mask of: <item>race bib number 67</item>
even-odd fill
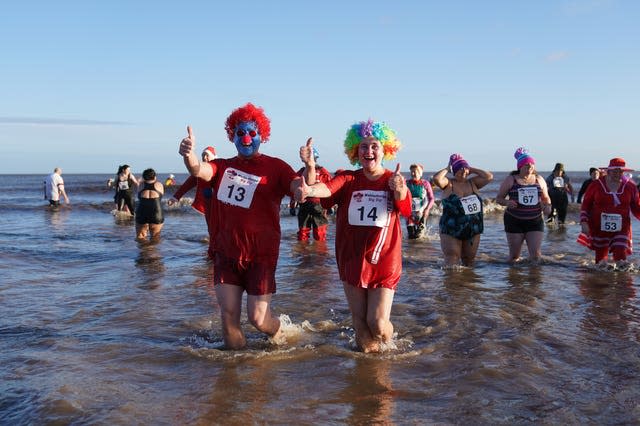
[[[521,205],[528,206],[533,206],[537,205],[539,201],[538,194],[538,188],[534,186],[529,187],[524,187],[518,188],[518,201]]]
[[[370,226],[383,227],[388,226],[389,217],[387,197],[388,191],[356,191],[353,193],[349,204],[348,215],[349,224],[356,226]]]
[[[219,186],[217,194],[217,199],[221,202],[249,209],[255,192],[262,177],[244,172],[234,168],[227,168],[224,173]]]

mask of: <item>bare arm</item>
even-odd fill
[[[164,195],[164,185],[161,183],[156,181],[154,184],[154,188],[162,195]]]
[[[446,175],[449,170],[449,169],[448,165],[447,167],[440,170],[435,174],[434,174],[432,179],[435,185],[442,190],[444,190],[449,184],[449,180]]]
[[[200,178],[206,181],[210,181],[213,176],[213,170],[210,164],[206,163],[201,163],[198,157],[195,153],[195,138],[191,126],[187,126],[188,137],[181,140],[179,147],[179,152],[182,156],[187,170],[190,174],[192,176]]]
[[[59,191],[61,196],[62,195],[64,199],[66,204],[70,204],[69,199],[64,188],[64,184],[61,184],[59,187]]]
[[[296,188],[292,191],[294,194],[295,200],[299,202],[304,202],[307,197],[322,198],[326,198],[332,195],[327,186],[323,183],[319,182],[312,185],[308,186],[304,177],[301,178],[297,179],[298,183]]]
[[[511,200],[506,198],[509,190],[513,185],[515,178],[510,175],[505,178],[500,187],[496,196],[496,203],[497,203],[508,208],[511,207],[513,208],[517,207],[517,200]]]
[[[479,189],[485,186],[493,180],[493,173],[480,169],[476,168],[469,168],[469,172],[477,175],[471,178],[477,189]]]
[[[541,200],[544,214],[548,216],[551,212],[551,200],[548,191],[547,185],[545,179],[540,176],[536,176],[542,193]]]
[[[389,181],[389,187],[393,190],[394,194],[394,198],[396,201],[400,201],[404,199],[407,195],[408,189],[405,180],[400,171],[400,163],[398,163],[395,170],[394,174]]]
[[[305,165],[305,169],[303,173],[305,180],[308,184],[313,185],[316,181],[316,177],[315,160],[313,156],[312,145],[312,138],[309,138],[306,143],[306,145],[300,148],[300,158]]]

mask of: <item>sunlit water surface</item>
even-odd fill
[[[403,242],[404,270],[391,314],[397,334],[392,348],[381,354],[367,355],[354,351],[350,316],[334,264],[334,223],[330,224],[328,243],[300,243],[295,240],[296,220],[283,208],[281,251],[273,309],[283,320],[288,343],[276,347],[245,322],[250,347],[242,351],[222,351],[219,312],[211,286],[212,271],[205,257],[206,235],[203,219],[190,208],[187,199],[178,208],[166,208],[166,225],[158,244],[135,243],[133,221],[112,215],[112,194],[105,186],[107,175],[64,175],[73,205],[53,213],[43,206],[40,176],[0,176],[3,187],[0,228],[0,307],[0,424],[290,424],[527,424],[627,424],[640,422],[640,304],[638,297],[638,266],[595,268],[592,254],[574,242],[579,232],[577,205],[572,205],[567,227],[548,227],[543,244],[544,263],[509,266],[500,208],[491,201],[502,177],[485,190],[487,215],[476,267],[444,270],[437,231],[438,209],[434,209],[426,239]],[[634,238],[638,240],[638,222],[634,220]],[[637,253],[629,259],[638,264]]]

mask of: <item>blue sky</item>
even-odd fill
[[[550,170],[559,160],[571,171],[606,165],[611,157],[623,156],[631,167],[640,168],[640,2],[608,0],[530,1],[245,1],[241,2],[187,1],[26,1],[5,3],[0,18],[0,88],[0,173],[48,173],[57,165],[67,173],[113,173],[121,163],[129,163],[137,174],[149,166],[161,172],[185,172],[177,147],[188,123],[193,126],[199,149],[213,144],[222,156],[235,156],[235,148],[225,138],[224,121],[231,110],[250,101],[263,107],[272,122],[272,136],[261,152],[280,157],[298,168],[298,147],[312,135],[322,163],[331,170],[349,167],[341,147],[347,128],[354,122],[370,118],[387,122],[404,142],[398,160],[406,172],[410,163],[420,162],[431,172],[446,166],[450,153],[459,152],[474,166],[499,172],[515,168],[513,153],[518,146],[528,147],[540,170]]]

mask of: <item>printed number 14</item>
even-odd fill
[[[374,223],[377,219],[377,208],[373,206],[366,216],[368,218],[370,218]],[[357,209],[360,213],[360,221],[364,223],[364,217],[365,210],[364,206]]]

